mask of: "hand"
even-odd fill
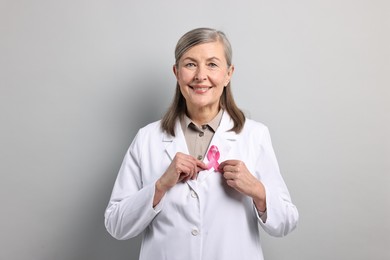
[[[266,198],[265,189],[263,185],[254,175],[250,173],[245,164],[245,163],[239,160],[226,160],[220,164],[219,168],[223,175],[226,180],[227,185],[233,188],[239,192],[251,197],[252,197],[257,209],[260,211],[265,211],[266,207]]]
[[[178,152],[175,156],[170,165],[164,174],[160,178],[160,182],[167,190],[174,186],[177,182],[185,182],[191,179],[196,179],[197,176],[200,170],[206,169],[207,166],[201,161],[189,155],[182,153]]]
[[[157,205],[165,193],[167,191],[179,182],[185,182],[191,179],[196,179],[199,171],[206,169],[207,167],[203,162],[189,155],[182,153],[178,152],[165,172],[156,182],[156,190],[154,199],[153,206]]]

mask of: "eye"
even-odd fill
[[[184,65],[184,66],[188,68],[192,68],[196,67],[196,64],[191,62],[189,62]]]
[[[215,63],[212,62],[207,65],[211,68],[215,68],[219,66]]]

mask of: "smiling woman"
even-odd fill
[[[227,70],[229,80],[227,81],[219,100],[220,107],[226,110],[232,118],[233,122],[232,130],[236,132],[240,132],[245,121],[245,117],[241,110],[237,106],[234,100],[231,89],[230,82],[234,69],[232,62],[232,50],[231,45],[225,34],[223,32],[207,28],[197,28],[183,35],[179,40],[175,49],[175,56],[176,62],[174,66],[174,72],[177,78],[177,71],[179,70],[179,66],[184,57],[188,57],[189,61],[186,65],[192,67],[196,72],[196,61],[192,60],[193,57],[186,55],[193,48],[208,44],[213,46],[214,53],[202,47],[205,56],[211,60],[205,63],[212,67],[218,64],[220,69],[223,69],[224,63]],[[176,135],[174,129],[177,118],[181,117],[187,113],[186,101],[184,95],[181,91],[181,86],[178,79],[176,86],[176,90],[172,104],[163,118],[161,123],[163,130],[174,136]],[[221,45],[223,48],[223,55],[221,52]],[[199,77],[199,75],[192,75],[195,76]]]
[[[298,211],[292,201],[279,169],[267,127],[260,123],[246,118],[240,109],[235,104],[231,91],[230,81],[234,71],[234,67],[231,62],[231,46],[224,33],[209,28],[199,28],[186,33],[179,41],[176,48],[176,64],[172,67],[177,80],[175,97],[164,118],[140,129],[123,160],[105,215],[105,224],[109,233],[117,239],[127,239],[144,233],[140,258],[145,260],[164,259],[213,259],[234,260],[238,259],[255,260],[263,259],[259,226],[272,236],[283,236],[295,229],[298,219]]]
[[[202,125],[212,120],[218,114],[219,108],[219,101],[224,89],[230,81],[234,68],[232,65],[228,65],[225,57],[223,44],[218,41],[196,45],[187,51],[173,68],[182,94],[186,102],[188,116],[198,125]]]

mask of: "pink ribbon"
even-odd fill
[[[207,154],[207,158],[209,161],[207,168],[208,170],[214,167],[215,171],[217,171],[219,170],[219,166],[218,159],[220,158],[220,154],[218,149],[217,146],[213,145],[212,145],[209,150]]]

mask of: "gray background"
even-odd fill
[[[175,83],[172,71],[174,45],[180,36],[188,30],[201,26],[215,27],[224,30],[232,41],[236,69],[232,84],[237,103],[252,118],[269,126],[283,175],[300,213],[299,228],[282,240],[263,235],[263,243],[266,259],[324,260],[329,259],[390,259],[390,153],[390,101],[390,18],[390,2],[377,0],[217,1],[104,1],[0,0],[0,161],[1,182],[0,259],[31,260],[138,259],[139,238],[118,242],[106,233],[103,223],[103,216],[120,163],[138,128],[161,117],[171,100]]]

